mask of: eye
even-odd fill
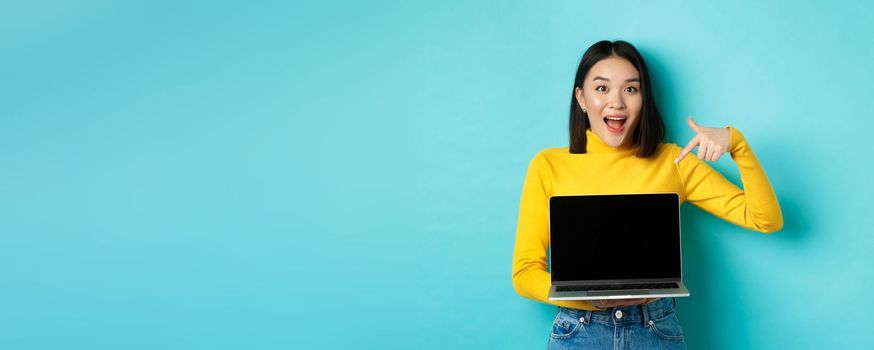
[[[607,90],[606,86],[602,85],[597,86],[595,89],[595,90],[599,92],[606,92]]]
[[[629,93],[634,93],[638,92],[638,88],[636,87],[631,86],[626,88],[625,91]]]

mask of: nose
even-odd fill
[[[620,92],[614,92],[611,94],[611,98],[609,102],[609,106],[614,109],[619,110],[621,110],[625,108],[624,98]]]

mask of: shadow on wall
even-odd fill
[[[719,299],[723,295],[736,295],[741,291],[731,290],[736,278],[722,269],[716,275],[714,272],[720,260],[727,259],[708,243],[708,228],[716,218],[694,206],[687,203],[682,206],[681,213],[683,224],[682,232],[683,264],[683,277],[691,295],[687,298],[678,298],[678,316],[681,321],[688,348],[693,349],[720,349],[720,335],[724,333],[719,326],[721,322],[726,322],[726,315],[720,315],[720,310],[717,305],[731,301]],[[734,333],[732,344],[746,344],[745,335]]]
[[[702,348],[713,349],[725,348],[725,344],[740,348],[755,348],[756,329],[745,328],[742,323],[728,327],[724,324],[736,318],[753,317],[745,307],[743,291],[736,286],[744,281],[744,276],[732,273],[742,264],[737,257],[721,254],[721,249],[712,245],[720,240],[710,234],[740,234],[763,235],[757,232],[740,229],[688,203],[682,208],[683,230],[684,278],[693,297],[678,301],[678,313],[682,321],[688,347],[692,349]],[[784,219],[784,227],[772,237],[774,244],[798,245],[810,238],[812,222],[802,214],[816,209],[804,194],[805,188],[812,188],[811,179],[791,175],[800,173],[797,164],[805,164],[798,152],[780,146],[788,143],[777,139],[763,140],[751,140],[750,143],[765,168],[780,203]],[[716,169],[724,174],[736,173],[735,168],[720,166]],[[724,314],[732,309],[731,315]],[[740,181],[732,181],[738,186]]]
[[[756,348],[754,333],[761,330],[745,328],[744,323],[737,323],[736,320],[754,316],[746,306],[743,288],[737,287],[746,280],[741,274],[743,262],[738,260],[738,256],[727,256],[720,247],[713,245],[723,240],[713,235],[736,234],[763,235],[757,232],[734,228],[733,225],[709,214],[689,203],[685,203],[681,210],[683,224],[682,233],[684,280],[690,290],[691,296],[687,298],[678,298],[678,315],[681,320],[688,348],[693,349],[723,349],[728,343],[733,348]],[[785,225],[782,230],[774,234],[779,236],[772,240],[773,244],[792,244],[805,240],[805,223],[800,214],[805,203],[796,200],[790,201],[786,199],[794,197],[780,196],[778,191],[778,195],[783,213]]]
[[[778,198],[784,218],[784,227],[777,234],[780,241],[790,241],[798,243],[808,240],[813,233],[813,229],[818,224],[804,213],[822,213],[827,211],[829,205],[812,199],[819,197],[811,194],[811,190],[821,188],[821,183],[816,179],[820,176],[808,176],[809,169],[803,168],[799,165],[810,164],[810,159],[804,158],[816,152],[822,152],[811,145],[803,145],[799,147],[787,147],[788,144],[797,145],[797,140],[773,137],[766,139],[749,141],[752,148],[762,162]],[[811,147],[811,149],[804,149],[800,147]]]
[[[739,348],[752,348],[755,329],[746,329],[741,325],[725,326],[733,319],[746,314],[742,292],[737,283],[744,278],[735,272],[735,257],[725,256],[720,248],[713,244],[720,240],[710,234],[726,234],[733,225],[709,214],[687,202],[682,207],[683,235],[682,239],[684,279],[691,292],[691,298],[678,298],[678,312],[689,349],[719,349],[729,345]],[[797,144],[797,140],[783,140],[772,138],[748,140],[754,151],[761,161],[777,194],[784,217],[784,228],[775,234],[780,236],[774,242],[800,242],[806,240],[811,223],[802,213],[817,209],[814,203],[805,202],[804,190],[814,187],[810,179],[792,174],[801,174],[798,164],[806,164],[801,157],[804,152],[787,149],[782,145]],[[690,96],[678,96],[684,92],[674,80],[677,75],[670,72],[680,68],[658,55],[658,51],[639,47],[647,63],[657,104],[667,127],[666,142],[682,142],[677,138],[681,131],[675,128],[685,126],[685,121],[675,120],[687,115],[686,111],[679,111],[680,101]],[[741,186],[737,170],[732,161],[710,164],[737,185]],[[733,309],[737,310],[731,315],[720,314]],[[748,234],[762,234],[748,230]]]

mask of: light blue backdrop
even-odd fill
[[[649,62],[671,142],[684,143],[693,135],[683,122],[690,114],[707,127],[731,124],[744,132],[770,176],[783,208],[786,228],[770,237],[739,228],[684,205],[684,260],[692,297],[679,301],[679,312],[690,349],[766,349],[871,348],[874,338],[870,290],[874,290],[872,216],[871,157],[874,6],[858,1],[835,3],[751,1],[712,3],[623,2],[609,5],[571,1],[286,2],[282,1],[28,1],[0,5],[0,349],[544,349],[556,308],[519,297],[511,286],[511,258],[521,189],[527,163],[540,148],[567,145],[567,113],[574,71],[584,48],[601,39],[625,39],[637,45]],[[727,157],[714,166],[736,182],[736,169]]]

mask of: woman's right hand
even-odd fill
[[[609,308],[643,304],[658,298],[644,298],[642,299],[616,299],[592,300],[592,305],[598,308],[605,309]]]

